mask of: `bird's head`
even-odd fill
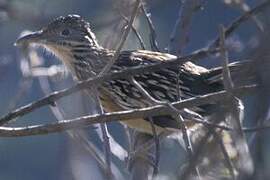
[[[77,15],[67,15],[69,16],[61,17],[63,16],[57,18],[40,30],[24,36],[17,39],[15,46],[29,45],[33,45],[32,44],[44,47],[45,48],[61,60],[73,71],[74,63],[87,58],[83,56],[88,56],[87,59],[90,60],[89,58],[93,58],[93,56],[97,56],[99,50],[102,49],[98,44],[95,37],[90,28],[90,24],[81,17]],[[93,67],[99,65],[99,62],[90,62],[93,63]]]
[[[90,24],[81,17],[78,15],[69,15],[64,17],[62,16],[59,17],[54,20],[46,26],[40,30],[27,35],[20,38],[16,41],[15,45],[20,46],[18,45],[27,44],[35,44],[47,46],[57,46],[61,47],[61,46],[65,47],[72,46],[85,45],[83,44],[89,45],[93,45],[93,46],[97,45],[96,38],[95,40],[95,35],[91,32],[90,25]]]

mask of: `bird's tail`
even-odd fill
[[[240,61],[231,63],[228,65],[231,75],[233,81],[236,86],[246,85],[247,84],[251,84],[255,83],[256,80],[255,71],[252,67],[254,64],[254,62],[247,60],[245,61]],[[223,80],[222,71],[223,68],[221,67],[218,67],[210,69],[207,73],[202,74],[207,82],[208,84],[213,85],[221,85]]]

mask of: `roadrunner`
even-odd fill
[[[106,82],[98,86],[98,92],[103,106],[106,111],[119,111],[145,107],[153,104],[148,100],[133,80],[139,84],[154,100],[165,102],[172,102],[213,92],[218,91],[223,89],[222,76],[222,68],[208,69],[196,65],[190,62],[187,62],[182,65],[160,69],[154,72],[148,72],[136,75],[131,78],[124,77]],[[90,24],[78,15],[69,15],[65,17],[59,17],[40,30],[20,38],[16,42],[17,45],[24,45],[35,44],[43,47],[54,54],[57,57],[68,67],[74,78],[80,81],[97,76],[111,60],[115,56],[115,51],[106,49],[99,45],[94,34],[91,30]],[[141,67],[154,64],[161,62],[173,60],[178,57],[171,54],[141,50],[136,50],[132,51],[122,51],[113,65],[110,72],[127,69],[131,67]],[[208,157],[208,161],[202,158],[199,166],[212,176],[215,171],[219,178],[228,175],[223,167],[227,165],[218,142],[216,140],[207,142],[207,150],[202,157]],[[246,165],[250,158],[245,149],[238,151],[234,148],[235,144],[234,137],[230,138],[228,131],[221,131],[217,130],[221,136],[231,159],[236,162],[235,166],[240,171],[247,171]],[[193,118],[197,118],[206,119],[210,115],[217,112],[224,111],[220,104],[209,104],[187,110],[181,110],[183,118],[187,121]],[[168,114],[168,115],[150,117],[158,133],[174,130],[180,130],[180,123]],[[122,122],[128,125],[128,126],[142,132],[150,134],[154,133],[149,118],[140,118]],[[229,67],[233,75],[239,76],[240,69],[242,72],[244,63],[235,63]],[[199,133],[193,133],[192,138],[194,142],[202,136],[201,132],[205,132],[205,128],[201,125]],[[251,78],[245,76],[245,80]]]
[[[29,44],[36,44],[45,48],[57,57],[68,67],[74,78],[80,81],[97,76],[113,57],[116,51],[106,49],[99,45],[94,34],[91,30],[90,24],[78,15],[67,15],[69,16],[57,18],[41,30],[25,36],[17,40],[16,45]],[[161,69],[155,72],[141,74],[133,77],[147,92],[150,96],[159,101],[172,102],[196,96],[221,90],[223,86],[221,79],[221,69],[211,70],[196,65],[190,62],[187,62],[182,65]],[[101,101],[103,106],[106,111],[118,111],[146,107],[152,104],[141,91],[132,83],[130,79],[124,78],[109,81],[104,83],[98,88]],[[117,71],[133,67],[139,67],[157,63],[161,61],[169,61],[175,59],[176,56],[169,54],[144,50],[136,50],[132,51],[122,51],[110,71]],[[165,130],[180,129],[179,123],[169,115],[165,116],[156,116],[152,117],[153,122],[158,132],[162,132]],[[123,122],[130,127],[142,132],[152,134],[152,128],[148,118],[143,119],[135,119]],[[211,114],[217,105],[209,104],[188,111],[197,113],[188,113],[195,118],[203,117]],[[191,118],[183,115],[185,119]]]

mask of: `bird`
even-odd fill
[[[114,50],[107,49],[101,46],[98,42],[90,24],[85,19],[78,15],[59,16],[46,26],[39,30],[19,38],[16,42],[17,46],[33,44],[40,46],[44,48],[53,54],[68,68],[72,75],[77,81],[81,81],[98,76],[105,66],[109,63],[116,53]],[[172,102],[218,91],[224,89],[221,76],[222,72],[221,68],[210,70],[191,62],[187,62],[182,65],[164,68],[158,70],[153,72],[146,72],[142,74],[134,75],[133,79],[154,99],[161,102]],[[102,83],[98,88],[98,93],[103,107],[106,112],[122,111],[152,106],[152,104],[136,86],[132,83],[130,78],[124,78],[115,79]],[[156,52],[148,50],[122,50],[112,66],[110,72],[121,71],[133,67],[141,67],[171,60],[178,58],[176,56],[168,53]],[[158,133],[169,131],[180,130],[179,122],[169,115],[159,115],[151,117],[151,120],[155,127]],[[153,134],[152,126],[150,122],[150,117],[134,119],[122,122],[129,127],[141,132],[148,134]],[[218,105],[209,103],[209,104],[187,110],[186,112],[195,118],[203,118],[211,115]],[[241,67],[241,63],[235,64],[232,69],[236,71]],[[182,116],[185,120],[185,115]]]
[[[136,74],[131,77],[122,77],[105,81],[98,85],[96,89],[103,108],[107,112],[123,111],[152,106],[153,102],[169,103],[219,91],[224,89],[223,78],[222,74],[223,70],[221,67],[208,69],[188,61],[179,65],[164,67],[152,72],[144,72],[140,74]],[[58,17],[44,27],[39,30],[18,38],[15,43],[16,46],[35,45],[42,47],[57,57],[68,69],[76,81],[82,81],[100,76],[104,69],[116,55],[116,51],[102,47],[98,42],[90,24],[85,19],[78,15],[67,15]],[[110,69],[109,73],[117,72],[131,68],[138,68],[159,63],[175,60],[177,56],[168,53],[149,51],[151,50],[123,50],[119,54]],[[120,122],[141,133],[152,136],[167,133],[181,132],[183,126],[175,118],[171,113],[167,115],[153,115],[152,117],[136,118]],[[219,147],[220,145],[219,141],[212,138],[207,144],[208,149],[203,156],[208,158],[207,164],[203,157],[198,164],[200,168],[205,170],[205,174],[211,174],[224,175],[224,166],[226,166],[226,161]],[[229,154],[229,158],[234,162],[235,168],[238,172],[251,172],[250,168],[246,168],[250,158],[248,152],[238,149],[233,134],[228,131],[223,131],[219,129],[215,130],[221,136],[224,145]],[[189,120],[195,119],[206,121],[211,120],[211,116],[218,118],[226,112],[226,107],[218,103],[209,103],[201,106],[183,109],[179,111],[185,122],[193,122]],[[251,64],[245,61],[230,63],[229,68],[233,79],[240,76],[242,71],[245,78],[240,79],[240,85],[252,82],[257,79],[249,68]],[[187,123],[187,131],[196,133],[188,133],[191,137],[192,144],[197,144],[207,131],[208,127],[194,123]],[[93,88],[89,87],[86,91],[87,95],[93,95]],[[245,77],[245,69],[250,75]],[[147,98],[145,94],[146,92],[151,98]],[[219,119],[227,119],[223,117]]]

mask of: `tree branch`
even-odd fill
[[[266,1],[255,7],[248,11],[241,16],[239,17],[235,20],[226,28],[224,34],[225,32],[225,38],[232,34],[240,25],[251,18],[255,15],[263,11],[270,6],[270,1],[268,0],[266,0]],[[219,35],[210,45],[209,48],[213,48],[218,46],[220,39]]]
[[[132,27],[131,25],[132,30],[137,38],[139,42],[142,49],[145,50],[146,48],[146,46],[141,36],[134,26],[133,24]],[[129,22],[128,18],[124,15],[123,14],[123,13],[119,11],[120,16],[121,16],[126,23],[130,23]]]
[[[140,5],[141,0],[136,0],[133,11],[130,18],[129,22],[126,29],[125,29],[124,33],[121,38],[120,42],[112,59],[111,60],[98,75],[99,77],[109,72],[114,63],[118,58],[125,42],[131,29],[133,25],[133,23],[137,15]]]
[[[142,3],[141,9],[147,21],[150,31],[150,40],[151,50],[155,51],[160,52],[160,50],[158,46],[157,37],[154,25],[151,19],[151,14],[147,12],[147,10],[144,3],[143,5]]]
[[[119,112],[105,113],[101,115],[95,115],[85,116],[73,119],[60,121],[61,122],[55,123],[29,126],[27,127],[0,127],[0,137],[11,137],[22,136],[39,135],[58,132],[64,131],[70,129],[81,128],[86,127],[93,124],[117,121],[121,121],[133,119],[138,118],[144,118],[149,117],[155,115],[165,115],[170,113],[167,107],[162,105],[156,105],[150,107]],[[212,102],[220,102],[229,97],[228,92],[224,91],[221,91],[213,93],[180,101],[171,103],[176,109],[190,108],[194,106],[198,106]],[[245,86],[238,88],[232,90],[234,94],[239,95],[243,95],[246,93],[252,93],[257,87],[253,85],[251,86]],[[217,126],[214,124],[209,123],[205,123],[205,121],[193,120],[195,124],[196,123],[206,124],[206,125],[224,129],[229,130],[230,128],[222,126]]]
[[[244,174],[248,173],[246,174],[252,173],[253,169],[253,163],[251,159],[246,141],[242,127],[242,124],[241,107],[239,107],[239,103],[241,103],[241,102],[232,91],[234,87],[233,80],[232,82],[230,71],[228,65],[228,54],[226,50],[225,43],[225,31],[223,26],[221,26],[220,29],[220,55],[221,53],[223,72],[222,70],[223,79],[223,83],[226,91],[230,94],[228,99],[224,101],[224,104],[228,106],[229,108],[229,114],[227,117],[229,123],[232,127],[233,128],[231,134],[235,144],[235,149],[237,150],[239,158],[240,170],[243,171],[238,173]],[[235,175],[231,176],[234,180]],[[226,154],[223,155],[226,157]],[[228,167],[231,168],[231,166]],[[231,159],[226,159],[229,160]]]
[[[186,0],[181,2],[183,3],[179,9],[179,15],[177,19],[174,27],[172,32],[170,36],[170,42],[168,46],[168,52],[177,55],[181,55],[184,48],[188,42],[189,40],[189,32],[193,15],[199,8],[197,7],[201,6],[202,0]]]

